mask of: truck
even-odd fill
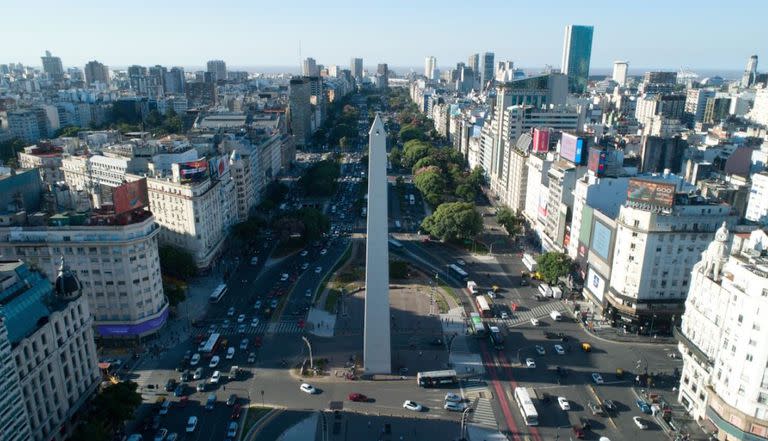
[[[528,271],[532,272],[536,272],[537,270],[537,263],[535,259],[531,254],[526,253],[524,254],[523,255],[522,262],[528,270]]]
[[[538,288],[539,293],[542,297],[547,298],[552,297],[552,291],[551,286],[545,283],[541,283]]]
[[[473,294],[477,294],[478,292],[478,286],[476,282],[469,280],[471,281],[467,281],[467,289]]]
[[[555,286],[551,287],[552,298],[555,299],[561,299],[563,296],[563,292],[561,288],[559,287],[553,287]]]

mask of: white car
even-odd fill
[[[194,353],[196,354],[193,354],[190,360],[190,364],[191,366],[195,366],[199,363],[200,359],[200,354],[198,353]]]
[[[560,345],[554,345],[554,349],[557,354],[560,355],[565,355],[565,351],[564,348]]]
[[[308,394],[315,394],[317,393],[317,389],[313,386],[307,383],[304,383],[300,385],[300,390]]]
[[[406,400],[403,404],[403,408],[413,411],[417,412],[421,412],[423,410],[423,406],[411,400]]]
[[[639,416],[634,416],[632,419],[636,426],[641,430],[645,430],[649,427],[648,426]]]
[[[568,400],[564,397],[561,396],[557,398],[558,403],[561,409],[565,411],[570,410],[570,404]]]
[[[220,371],[216,370],[217,371],[214,371],[209,381],[209,383],[214,384],[218,384],[220,380],[221,376],[221,375]]]
[[[210,361],[209,366],[210,368],[214,368],[217,367],[220,361],[220,357],[218,356],[213,356]]]
[[[462,259],[457,259],[457,264],[463,266],[467,265],[466,264],[466,262]]]
[[[531,358],[527,358],[526,360],[526,364],[527,368],[535,368],[536,366],[535,361]]]
[[[195,431],[198,422],[198,418],[195,416],[190,416],[188,419],[186,427],[186,431],[187,433],[191,433]]]
[[[229,360],[233,359],[235,354],[235,348],[233,347],[229,347],[227,350],[227,352],[225,358]]]
[[[305,297],[308,297],[306,298],[312,297],[312,291],[311,289],[307,289],[305,292]]]
[[[321,248],[320,255],[324,255],[327,254],[327,249],[323,248],[322,250]]]
[[[545,355],[546,353],[545,349],[544,347],[540,345],[536,345],[535,348],[536,352],[540,355]]]
[[[244,334],[246,330],[246,325],[244,324],[240,324],[238,327],[237,332],[240,334]]]
[[[539,320],[536,318],[531,318],[530,321],[531,325],[534,326],[538,326],[539,324]]]
[[[241,346],[239,346],[241,350],[246,350],[248,346],[249,342],[248,338],[241,340],[240,345]]]
[[[282,273],[280,279],[282,282],[286,281],[290,278],[289,277],[288,273]]]
[[[302,262],[301,268],[302,270],[306,270],[308,268],[309,264],[310,263],[305,262],[303,264]]]
[[[322,272],[322,267],[318,266],[315,269],[315,273],[318,274]]]
[[[253,327],[257,327],[259,324],[259,319],[257,318],[253,318],[250,325]]]
[[[308,255],[308,251],[307,250],[303,250],[300,252],[300,256],[302,257],[306,257]]]
[[[444,401],[446,402],[450,402],[459,403],[463,401],[462,397],[458,394],[449,392],[445,394]]]
[[[240,314],[237,318],[237,323],[242,323],[244,322],[246,317],[245,314]]]
[[[509,317],[508,313],[506,311],[502,311],[500,315],[501,317],[499,318],[504,319],[508,319]]]
[[[604,382],[603,378],[602,377],[599,373],[592,373],[591,377],[595,384],[603,384]]]
[[[449,402],[445,402],[444,407],[445,410],[451,411],[460,412],[464,411],[465,407],[465,403]]]
[[[235,312],[236,312],[234,307],[230,307],[227,312],[227,316],[234,316]]]
[[[254,304],[254,309],[260,309],[262,305],[262,301],[261,300],[257,300]]]

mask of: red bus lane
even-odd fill
[[[513,378],[511,365],[503,351],[498,351],[497,353],[501,364],[504,368],[506,372],[507,376],[509,380],[511,390],[514,391],[517,386],[517,382]],[[529,426],[528,429],[534,440],[539,441],[543,441],[539,433],[537,428],[534,426]]]
[[[486,369],[491,378],[491,383],[498,399],[509,431],[515,440],[519,440],[518,430],[510,409],[503,386],[498,377],[493,357],[488,351],[485,341],[481,341],[480,346],[482,355]]]

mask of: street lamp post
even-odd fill
[[[302,340],[304,341],[307,346],[309,352],[310,368],[312,370],[314,370],[312,351],[311,345],[308,339],[305,336],[301,336]]]
[[[653,336],[653,330],[654,322],[657,316],[655,315],[657,314],[653,314],[652,317],[652,318],[649,331],[649,336],[652,340]]]

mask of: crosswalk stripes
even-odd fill
[[[247,325],[244,330],[244,332],[238,332],[237,327],[231,327],[226,329],[218,330],[217,332],[226,337],[243,335],[241,336],[253,335],[251,336],[269,334],[298,334],[303,332],[303,330],[299,325],[297,320],[283,320],[274,323],[270,322],[263,322],[256,326]]]
[[[464,397],[469,400],[470,404],[474,409],[470,418],[470,422],[478,425],[496,429],[498,426],[494,412],[491,406],[490,399],[492,398],[490,389],[488,387],[486,382],[482,381],[471,381],[464,384],[462,388]]]
[[[549,315],[551,311],[558,311],[562,313],[567,310],[562,303],[558,302],[556,303],[550,303],[543,305],[524,311],[514,312],[512,317],[507,319],[489,319],[490,322],[508,327],[514,326],[528,322],[533,318],[541,318]]]

